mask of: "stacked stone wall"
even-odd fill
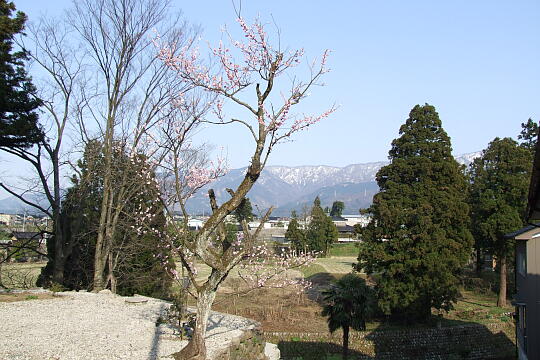
[[[487,359],[503,359],[512,358],[515,354],[515,338],[514,325],[509,324],[493,324],[487,325],[475,324],[438,328],[394,330],[379,330],[360,332],[352,332],[350,336],[350,348],[358,359],[368,359],[389,360],[398,359],[411,360],[422,359],[426,360],[455,359],[480,360]],[[333,334],[325,333],[290,333],[264,332],[264,340],[278,344],[282,349],[282,354],[286,355],[288,349],[293,351],[296,343],[299,350],[307,343],[323,348],[327,351],[336,352],[341,351],[341,334],[339,331]]]

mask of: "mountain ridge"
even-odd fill
[[[378,190],[375,180],[376,173],[383,166],[387,165],[390,161],[379,161],[364,163],[352,164],[341,167],[325,165],[310,165],[290,166],[272,165],[266,166],[257,182],[248,194],[252,204],[264,209],[275,206],[274,215],[283,216],[289,215],[291,210],[300,211],[306,205],[310,206],[316,196],[320,197],[323,206],[331,206],[332,202],[337,200],[345,202],[346,212],[357,213],[360,207],[368,207],[371,203],[372,197]],[[188,202],[187,207],[191,213],[210,212],[205,195],[209,188],[214,188],[219,202],[227,201],[228,197],[225,188],[232,188],[240,183],[247,167],[234,169],[226,175],[200,190],[198,194]],[[480,156],[482,152],[472,152],[455,157],[459,163],[467,166],[476,158]],[[352,194],[345,190],[344,184],[355,184],[359,194]]]
[[[327,165],[306,165],[294,166],[270,165],[266,167],[252,189],[248,194],[256,213],[258,207],[261,211],[272,206],[276,208],[272,214],[279,216],[288,216],[292,210],[300,211],[310,206],[316,196],[320,196],[323,207],[331,205],[333,201],[343,201],[345,205],[345,212],[357,214],[359,208],[370,206],[373,196],[378,190],[375,178],[377,171],[383,166],[389,163],[388,161],[351,164],[342,167]],[[206,194],[209,188],[214,188],[218,202],[224,202],[230,197],[225,188],[235,188],[242,180],[247,167],[232,169],[227,174],[201,189],[187,204],[188,211],[192,214],[208,214],[210,210]],[[0,200],[0,212],[9,213],[38,212],[13,197]],[[455,158],[458,162],[467,166],[477,157],[481,155],[481,151],[459,155]]]

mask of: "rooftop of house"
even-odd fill
[[[27,232],[15,231],[11,233],[13,237],[20,240],[27,239],[37,239],[41,238],[42,233],[40,232]]]

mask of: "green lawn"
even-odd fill
[[[352,265],[357,262],[357,257],[343,256],[338,257],[336,256],[332,256],[325,258],[318,258],[314,263],[323,267],[327,273],[336,274],[344,274],[348,273],[352,271]]]
[[[359,250],[358,249],[358,243],[335,243],[337,244],[333,244],[330,250],[329,255],[332,256],[340,256],[353,257],[357,258]]]

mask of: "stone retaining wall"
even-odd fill
[[[458,326],[439,328],[400,330],[380,330],[361,332],[352,332],[350,336],[350,347],[360,359],[379,359],[383,360],[400,359],[423,359],[427,360],[436,359],[463,359],[472,360],[510,358],[515,354],[515,336],[513,324],[482,324],[469,324]],[[265,332],[264,337],[268,342],[281,343],[283,347],[301,343],[324,344],[326,351],[339,352],[341,348],[341,332],[332,335],[328,333],[287,333]]]
[[[214,357],[214,360],[274,360],[265,355],[265,342],[262,337],[260,326],[254,328],[243,330],[242,334],[233,338],[229,346]]]

